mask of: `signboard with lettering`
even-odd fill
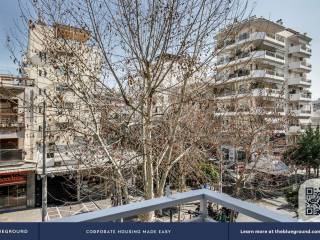
[[[14,174],[14,173],[12,174],[4,175],[0,175],[0,186],[5,186],[17,184],[26,184],[27,179],[26,175],[18,174]]]

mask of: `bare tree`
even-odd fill
[[[21,7],[24,19],[30,27],[40,29],[40,34],[35,41],[39,41],[38,55],[49,68],[41,77],[64,87],[76,100],[66,107],[66,97],[58,94],[44,85],[41,86],[48,89],[44,96],[50,101],[52,120],[63,119],[66,124],[52,130],[52,137],[66,138],[67,151],[70,157],[77,160],[78,168],[90,169],[89,175],[114,180],[121,195],[128,201],[128,170],[134,165],[137,169],[137,179],[141,181],[142,191],[145,199],[162,196],[169,177],[177,174],[177,170],[183,172],[182,177],[186,176],[186,166],[197,166],[208,159],[208,143],[214,134],[220,134],[211,130],[213,119],[209,117],[208,101],[216,101],[208,96],[209,87],[215,84],[215,57],[220,49],[216,48],[216,35],[222,28],[231,27],[247,15],[247,2],[225,0],[149,1],[99,1],[83,0],[71,1],[65,0],[53,2],[43,0],[32,2],[28,9]],[[29,55],[24,62],[25,72],[35,62]],[[120,159],[127,152],[133,153],[128,158]],[[35,23],[28,20],[30,16],[38,19]],[[83,144],[75,144],[75,137]],[[44,65],[38,64],[38,73]],[[61,159],[68,159],[65,155],[61,154]],[[79,28],[69,28],[64,26],[76,26]]]

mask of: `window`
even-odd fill
[[[240,150],[238,151],[237,152],[237,160],[241,162],[245,161],[246,157],[246,155],[244,151]]]

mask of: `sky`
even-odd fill
[[[320,98],[320,20],[320,0],[249,0],[249,9],[253,8],[253,12],[252,15],[260,16],[275,21],[279,19],[283,19],[284,26],[291,28],[302,33],[306,32],[313,39],[311,43],[312,51],[312,55],[310,62],[312,65],[312,71],[309,77],[312,81],[312,85],[311,89],[312,93],[312,98],[315,99]],[[16,67],[10,59],[9,51],[5,48],[6,36],[10,30],[15,29],[16,23],[19,19],[20,13],[18,6],[17,0],[0,0],[0,73],[16,73]]]

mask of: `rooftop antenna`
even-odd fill
[[[283,20],[281,19],[279,19],[275,22],[281,25],[283,25]]]

